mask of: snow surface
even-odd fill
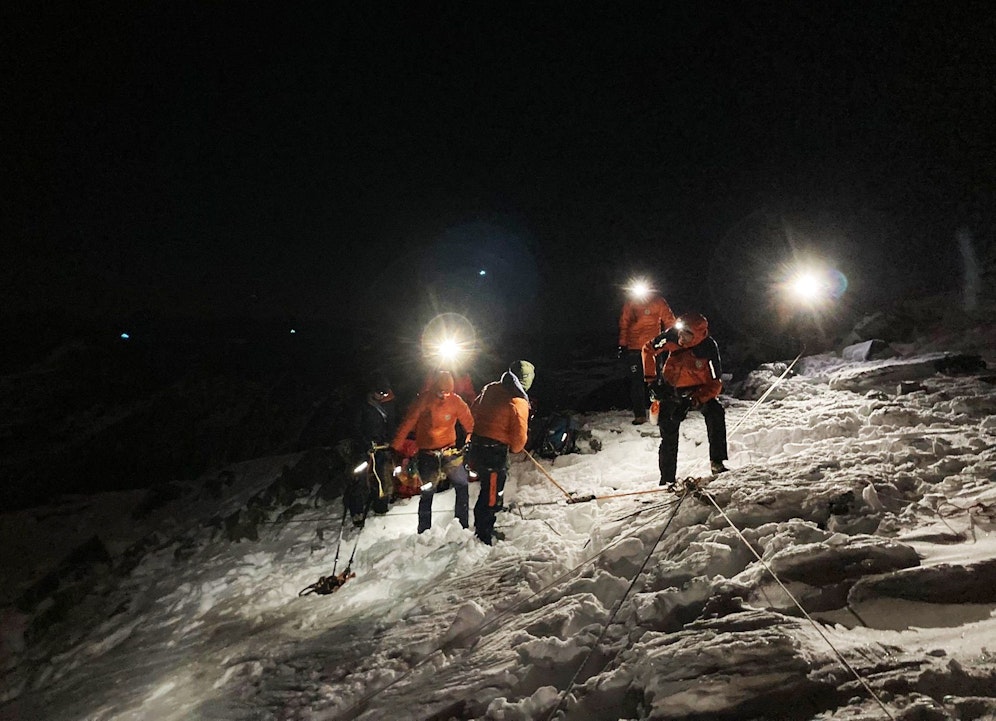
[[[340,537],[341,502],[303,491],[289,504],[252,505],[301,455],[267,458],[232,466],[221,494],[202,485],[149,512],[137,512],[145,496],[137,491],[67,499],[58,506],[2,515],[1,719],[117,721],[203,719],[595,719],[996,719],[996,396],[986,371],[946,375],[935,370],[939,352],[862,363],[830,355],[804,358],[759,407],[753,402],[782,373],[784,363],[756,372],[742,388],[744,399],[723,396],[730,431],[730,471],[701,483],[701,494],[674,495],[657,488],[657,429],[632,426],[625,411],[585,415],[582,453],[539,463],[516,456],[498,525],[506,539],[485,547],[452,519],[453,491],[437,495],[433,529],[415,534],[417,498],[399,502],[360,533],[348,526]],[[678,475],[701,478],[709,468],[704,421],[695,413],[682,425]],[[342,570],[355,547],[354,577],[333,595],[297,595],[320,576]],[[237,542],[226,519],[251,517],[259,522]],[[71,549],[83,549],[75,564],[58,564]]]

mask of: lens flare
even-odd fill
[[[435,365],[450,369],[464,364],[475,349],[475,330],[466,318],[457,314],[449,313],[434,317],[424,329],[421,342],[423,355]]]
[[[819,267],[801,267],[787,273],[785,279],[781,285],[786,299],[811,307],[820,307],[838,299],[845,293],[848,283],[845,275],[835,268]]]
[[[636,278],[631,281],[627,288],[630,297],[637,301],[643,301],[647,299],[652,292],[651,284],[644,278]]]

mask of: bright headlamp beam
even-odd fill
[[[458,358],[462,351],[461,345],[458,341],[448,338],[440,341],[437,347],[436,352],[442,362],[447,363],[451,363]]]
[[[639,278],[631,281],[628,287],[629,294],[634,300],[641,301],[645,300],[650,294],[652,290],[649,283],[645,279]]]
[[[823,278],[811,271],[802,271],[790,280],[788,284],[788,288],[794,297],[802,301],[809,302],[816,302],[825,299],[827,292],[827,285]]]

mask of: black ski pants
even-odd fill
[[[418,509],[418,533],[422,533],[431,527],[433,496],[439,489],[440,482],[445,478],[449,480],[455,491],[455,507],[454,514],[464,529],[469,527],[469,475],[464,465],[462,454],[439,451],[419,451],[417,458],[418,473],[422,481],[422,487]]]
[[[644,378],[642,351],[638,349],[627,349],[624,353],[623,359],[626,365],[627,381],[630,402],[635,418],[646,418],[649,404],[648,388]]]
[[[677,461],[680,423],[685,419],[690,408],[690,399],[678,398],[662,400],[658,422],[661,438],[659,449],[659,467],[661,475],[661,483],[665,485],[675,481]],[[710,461],[727,461],[727,443],[725,417],[725,411],[718,399],[712,399],[699,408],[705,419],[709,448]]]
[[[471,441],[468,453],[468,466],[477,473],[480,484],[480,491],[474,508],[475,534],[480,540],[488,545],[492,545],[496,513],[503,508],[503,493],[508,474],[508,448],[506,444],[483,437],[474,436]]]

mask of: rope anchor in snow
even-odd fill
[[[313,593],[319,595],[325,595],[332,594],[344,585],[349,579],[354,578],[356,574],[347,567],[342,573],[325,576],[321,576],[318,581],[306,587],[299,592],[299,597]]]
[[[577,496],[571,493],[568,497],[566,501],[569,504],[575,504],[589,502],[597,499],[594,494],[590,494],[582,496]]]

